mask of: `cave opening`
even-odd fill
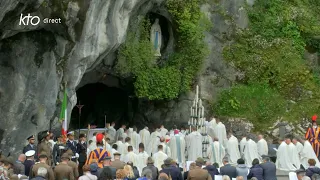
[[[97,126],[98,127],[104,127],[105,120],[107,123],[116,122],[116,127],[121,126],[121,123],[130,123],[130,111],[132,111],[130,107],[130,94],[126,91],[122,89],[115,87],[111,87],[106,85],[102,83],[90,83],[92,84],[87,84],[79,88],[76,92],[77,96],[78,104],[84,105],[81,109],[80,124],[79,121],[79,109],[76,105],[73,109],[71,115],[71,119],[69,129],[73,129],[75,130],[79,128],[87,128],[88,124]]]

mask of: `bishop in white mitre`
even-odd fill
[[[172,159],[177,161],[180,164],[184,164],[185,162],[185,142],[184,135],[181,135],[179,132],[179,130],[174,130],[174,136],[172,136],[168,144],[170,148],[171,152],[171,157]]]
[[[240,153],[241,157],[245,158],[244,157],[244,148],[247,142],[247,138],[246,135],[243,135],[241,140],[239,144],[240,144]]]
[[[296,147],[300,160],[301,158],[301,153],[303,149],[303,145],[299,142],[297,138],[293,138],[292,141],[292,142]]]
[[[159,145],[158,148],[158,152],[155,153],[152,157],[154,161],[154,166],[156,166],[160,172],[161,169],[162,171],[161,165],[164,164],[164,160],[168,158],[168,156],[163,152],[163,148],[162,145]]]
[[[253,166],[252,165],[253,160],[257,158],[258,159],[259,159],[258,148],[256,142],[255,143],[252,139],[248,138],[247,137],[247,141],[246,144],[244,148],[244,158],[247,166],[249,167]]]
[[[314,159],[316,161],[316,165],[315,166],[320,168],[320,163],[316,155],[312,146],[309,141],[305,138],[303,138],[300,140],[303,145],[303,148],[300,154],[300,157],[301,163],[304,167],[305,169],[309,168],[308,160],[310,159]]]
[[[229,136],[228,142],[227,140],[226,151],[227,152],[229,159],[229,163],[232,165],[237,165],[237,160],[241,158],[240,152],[239,149],[239,145],[238,140],[235,136],[234,137],[232,133],[229,133],[228,138]]]
[[[186,138],[187,149],[188,155],[188,161],[195,161],[198,157],[202,157],[202,135],[197,131],[195,127],[192,127],[192,131]]]
[[[137,163],[137,154],[134,153],[133,148],[132,146],[128,146],[128,152],[123,158],[123,162],[127,163],[130,162],[132,162],[135,166]]]
[[[147,126],[146,128],[145,126],[145,128],[139,131],[140,138],[142,143],[143,143],[145,147],[148,147],[150,137],[150,133]]]
[[[294,171],[300,168],[300,166],[298,162],[298,154],[296,148],[291,142],[291,140],[287,138],[286,141],[280,140],[280,145],[278,148],[277,152],[277,156],[276,165],[277,169],[285,171]],[[289,146],[289,144],[292,144],[292,146]]]
[[[157,152],[157,147],[160,143],[160,129],[156,129],[155,131],[151,133],[150,137],[150,141],[147,148],[147,152],[149,155],[153,154]]]
[[[226,146],[227,138],[226,129],[225,125],[221,122],[220,121],[219,119],[216,119],[217,124],[214,129],[215,137],[217,137],[218,138],[220,143],[225,147]]]
[[[268,153],[268,146],[267,142],[263,137],[263,135],[259,135],[258,138],[259,139],[257,143],[259,158],[261,161],[262,159],[262,155],[266,155],[267,157]]]
[[[219,167],[223,166],[222,160],[225,156],[225,149],[222,145],[217,138],[214,138],[213,142],[211,142],[207,150],[207,155],[211,162],[220,164],[219,165]]]

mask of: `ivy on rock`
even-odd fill
[[[320,110],[319,101],[320,97],[319,90],[319,74],[307,62],[304,55],[308,46],[319,52],[319,46],[320,42],[317,37],[320,35],[320,14],[319,16],[320,5],[319,1],[311,0],[294,0],[290,1],[276,0],[256,0],[252,7],[247,7],[250,22],[248,28],[243,30],[237,30],[235,42],[224,48],[224,59],[244,74],[244,78],[239,81],[229,90],[222,91],[219,99],[213,107],[213,111],[220,115],[235,117],[243,117],[252,121],[256,127],[269,127],[269,123],[281,118],[290,121],[299,121],[303,118],[307,118]],[[262,101],[264,107],[277,107],[264,109],[254,101]],[[237,111],[231,104],[233,99],[237,99]],[[260,87],[262,82],[264,88]],[[226,96],[231,93],[233,95]]]
[[[173,16],[174,23],[177,28],[175,52],[171,54],[165,59],[161,59],[161,66],[155,56],[150,41],[150,22],[147,20],[142,21],[138,32],[129,32],[126,41],[120,49],[118,56],[118,61],[116,67],[121,76],[133,76],[137,80],[134,82],[135,92],[138,98],[147,98],[151,100],[171,99],[176,98],[179,94],[189,91],[192,84],[197,73],[201,67],[203,61],[209,53],[207,45],[204,41],[204,33],[207,31],[211,24],[204,14],[200,11],[200,5],[205,1],[201,0],[167,0],[166,5],[169,12]]]

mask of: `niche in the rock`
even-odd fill
[[[88,84],[78,89],[76,93],[77,94],[78,104],[84,105],[81,109],[80,124],[79,121],[79,110],[77,106],[73,108],[71,116],[70,129],[87,128],[88,124],[95,125],[98,127],[104,127],[105,118],[106,116],[106,122],[117,122],[117,127],[122,123],[128,123],[129,117],[129,107],[128,109],[129,97],[127,92],[119,88],[113,87],[109,87],[104,84],[100,83],[94,83],[92,84]]]
[[[161,41],[162,39],[161,49],[161,53],[165,50],[168,44],[170,37],[169,28],[170,30],[169,22],[165,17],[159,14],[158,14],[151,12],[147,14],[148,19],[149,18],[151,25],[154,24],[156,19],[159,19],[159,24],[161,28],[162,37]]]

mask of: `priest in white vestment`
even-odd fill
[[[160,131],[160,137],[165,137],[166,133],[167,135],[168,130],[162,125],[161,124]]]
[[[178,161],[176,162],[182,165],[185,163],[185,141],[184,136],[180,135],[179,131],[178,130],[174,130],[174,136],[172,136],[168,144],[170,148],[171,152],[171,157],[172,159]]]
[[[209,136],[214,137],[216,136],[215,132],[213,131],[215,131],[215,127],[217,126],[216,120],[213,116],[210,121],[210,122],[207,123],[207,132]]]
[[[145,150],[144,145],[145,144],[141,143],[139,145],[139,154],[137,156],[137,164],[135,165],[138,169],[140,174],[141,175],[143,168],[146,167],[147,163],[147,160],[149,156]]]
[[[150,133],[147,126],[146,128],[145,126],[145,128],[139,131],[140,138],[142,143],[143,143],[145,147],[148,147],[150,139]]]
[[[237,160],[241,158],[240,152],[239,149],[239,145],[238,140],[235,136],[234,137],[232,133],[229,133],[229,137],[226,147],[226,151],[228,155],[229,159],[229,164],[233,165],[237,165]]]
[[[129,133],[128,131],[128,137],[132,138],[131,139],[131,140],[130,144],[134,147],[134,149],[138,150],[139,146],[139,145],[141,142],[140,136],[137,132],[137,128],[136,127],[132,127],[134,128],[131,128],[131,132]],[[138,153],[137,151],[136,153]],[[130,132],[130,129],[129,130]]]
[[[266,155],[267,157],[268,153],[268,146],[267,142],[263,137],[263,135],[259,135],[258,138],[259,139],[257,143],[259,158],[261,161],[262,159],[262,155]]]
[[[126,149],[124,148],[126,148],[123,142],[123,141],[122,137],[119,137],[117,142],[114,144],[117,144],[117,151],[121,154],[123,155],[125,153]]]
[[[217,124],[214,129],[215,137],[217,137],[218,138],[220,143],[225,147],[226,146],[227,138],[226,130],[225,126],[222,122],[221,123],[219,119],[216,119]]]
[[[295,156],[297,157],[297,153],[296,151],[296,155],[294,155],[294,151],[297,149],[294,150],[295,146],[291,147],[291,151],[288,144],[292,143],[288,141],[287,143],[281,139],[280,141],[280,145],[278,148],[277,153],[276,168],[280,170],[287,171],[294,171],[300,168],[300,166],[296,167],[297,166],[292,163],[293,162],[292,158],[295,158],[292,156]]]
[[[131,139],[132,138],[128,137],[125,139],[124,148],[125,149],[122,157],[124,157],[124,154],[125,156],[128,152],[128,147],[131,146],[133,147],[133,152],[136,153],[137,151],[136,150],[132,145],[131,143],[130,145]]]
[[[192,131],[186,138],[187,149],[188,155],[188,161],[195,161],[198,157],[202,157],[203,156],[202,147],[202,136],[196,129],[196,127],[192,127]]]
[[[137,153],[136,155],[133,151],[133,147],[132,146],[128,146],[128,152],[123,158],[123,162],[127,163],[130,162],[132,162],[135,166],[137,163]]]
[[[243,159],[244,157],[244,148],[247,142],[247,137],[244,135],[243,135],[241,140],[239,144],[240,144],[240,154]]]
[[[297,138],[293,138],[292,141],[292,143],[296,146],[299,157],[301,160],[301,153],[303,149],[303,145],[299,142]]]
[[[312,146],[308,140],[304,138],[303,138],[300,140],[303,145],[303,148],[300,154],[301,155],[300,157],[301,163],[304,167],[306,170],[309,166],[308,161],[310,159],[314,159],[316,161],[316,165],[315,166],[320,168],[320,164],[318,159],[316,155]]]
[[[114,127],[115,126],[115,122],[113,122],[112,121],[111,126],[110,125],[109,128],[107,124],[108,137],[110,138],[110,144],[112,144],[116,142],[115,138],[116,136],[116,131]]]
[[[160,129],[156,129],[155,131],[151,133],[150,137],[150,141],[148,146],[147,149],[147,153],[150,155],[156,153],[157,151],[158,146],[160,142]]]
[[[225,149],[222,145],[217,138],[214,138],[214,141],[210,143],[208,148],[207,151],[207,155],[211,162],[220,164],[219,165],[219,167],[223,166],[223,164],[222,160],[225,156]]]
[[[297,169],[300,169],[300,166],[301,164],[298,152],[296,146],[292,143],[290,138],[287,138],[286,140],[286,144],[287,143],[289,148],[288,148],[287,152],[290,156],[291,163],[294,164]]]
[[[247,166],[249,167],[253,166],[252,165],[253,160],[257,158],[258,160],[259,158],[258,150],[256,142],[255,143],[252,139],[248,138],[247,137],[247,142],[244,148],[244,158]]]
[[[118,145],[117,144],[113,144],[112,147],[111,154],[110,152],[111,156],[111,159],[113,162],[114,158],[114,153],[120,153],[118,150]]]
[[[116,133],[115,140],[116,141],[118,141],[119,137],[122,137],[124,141],[125,136],[124,138],[124,133],[126,126],[127,125],[122,125],[121,128],[118,129]]]
[[[163,148],[162,145],[159,145],[158,148],[158,152],[155,153],[152,157],[154,161],[154,166],[156,166],[160,172],[161,169],[162,171],[161,165],[164,164],[164,160],[167,159],[168,156],[163,152]]]
[[[166,155],[167,154],[168,157],[171,157],[171,150],[167,143],[166,144],[166,139],[163,137],[161,137],[160,140],[160,144],[158,144],[163,146],[163,151]]]

